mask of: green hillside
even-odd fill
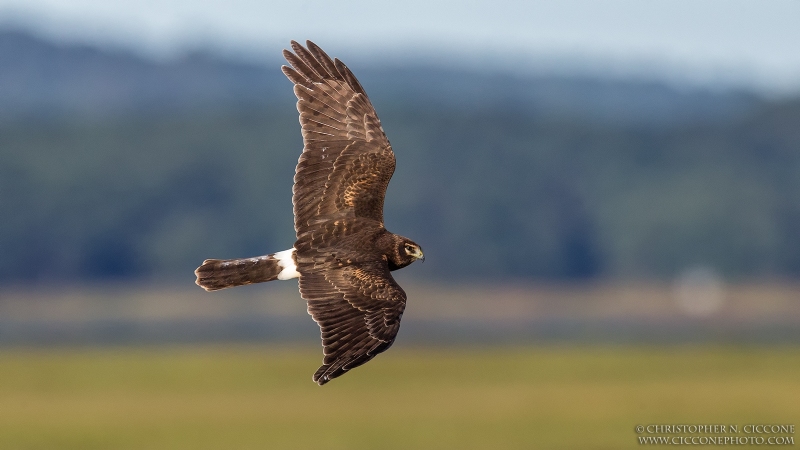
[[[397,154],[398,168],[387,195],[386,222],[391,231],[409,236],[425,248],[426,264],[408,269],[415,277],[457,280],[506,279],[669,278],[693,265],[709,266],[736,280],[798,277],[800,265],[800,100],[763,100],[751,94],[671,86],[652,82],[544,76],[527,77],[420,66],[361,66],[351,63],[370,95]],[[5,284],[110,279],[192,280],[192,271],[204,258],[253,256],[286,249],[293,244],[290,196],[294,166],[302,146],[290,85],[276,68],[236,63],[200,54],[165,62],[148,61],[134,55],[81,47],[58,46],[18,32],[0,32],[0,281]]]
[[[491,276],[548,278],[625,277],[669,277],[691,264],[709,265],[732,277],[798,276],[800,268],[800,102],[766,104],[738,120],[666,127],[619,125],[490,108],[457,109],[449,106],[378,104],[383,121],[398,158],[398,169],[389,189],[386,210],[388,227],[421,243],[428,257],[423,270],[412,267],[420,276],[457,277]],[[294,163],[302,147],[292,103],[246,108],[202,110],[173,115],[87,120],[13,121],[0,123],[0,205],[5,217],[0,223],[0,277],[8,282],[128,277],[185,278],[206,257],[250,256],[289,248],[293,238],[290,197]]]

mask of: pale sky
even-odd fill
[[[492,69],[522,72],[541,70],[590,70],[614,74],[673,78],[711,85],[740,84],[757,86],[768,91],[800,93],[800,0],[536,0],[450,1],[413,0],[382,2],[371,0],[338,1],[324,0],[265,1],[243,0],[0,0],[0,25],[20,23],[52,37],[67,40],[126,47],[161,57],[169,56],[189,48],[206,46],[263,59],[272,54],[276,60],[290,39],[311,39],[336,56],[355,58],[379,57],[399,61],[411,54],[421,54],[425,59],[467,66],[491,65]]]

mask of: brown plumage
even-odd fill
[[[321,385],[353,368],[363,364],[391,346],[397,334],[406,302],[406,294],[392,277],[390,271],[400,269],[423,257],[421,248],[411,240],[386,231],[383,220],[383,206],[386,189],[395,169],[395,157],[375,111],[363,88],[349,69],[339,59],[332,59],[311,41],[307,41],[307,49],[292,40],[292,52],[284,49],[284,56],[292,67],[282,66],[283,73],[294,83],[304,145],[294,176],[293,201],[296,240],[293,249],[261,257],[235,260],[207,260],[196,270],[197,284],[209,291],[251,283],[298,277],[300,294],[308,302],[308,312],[320,326],[324,357],[323,363],[312,379]]]
[[[212,291],[230,287],[276,280],[282,270],[273,254],[259,257],[251,258],[227,260],[208,259],[194,272],[197,277],[196,283],[208,291]]]

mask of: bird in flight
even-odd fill
[[[293,248],[264,256],[228,260],[208,259],[195,271],[197,284],[208,291],[261,282],[298,278],[300,296],[307,301],[308,312],[320,327],[324,357],[322,366],[314,373],[313,380],[321,385],[370,360],[391,346],[397,334],[406,302],[406,294],[393,278],[391,272],[424,258],[421,247],[409,239],[390,232],[384,227],[383,206],[386,189],[395,169],[395,157],[376,112],[359,81],[340,60],[331,58],[313,42],[307,41],[306,48],[292,40],[292,52],[284,50],[283,55],[291,66],[282,66],[283,72],[294,85],[304,146],[296,168],[292,198],[296,239]]]

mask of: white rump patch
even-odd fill
[[[277,261],[282,270],[278,275],[278,280],[286,280],[300,277],[294,259],[295,248],[292,248],[287,250],[276,253],[273,256]]]

